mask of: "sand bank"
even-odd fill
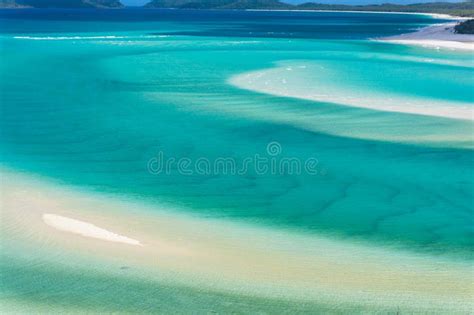
[[[316,82],[317,88],[304,88],[289,84],[290,79],[288,75],[289,71],[295,72],[300,71],[302,67],[307,68],[303,65],[298,66],[285,66],[261,70],[240,74],[230,78],[229,83],[240,88],[273,95],[303,99],[369,109],[381,111],[395,112],[420,115],[449,118],[461,120],[474,120],[471,106],[467,104],[453,102],[424,100],[411,97],[405,97],[401,95],[377,94],[372,92],[368,92],[353,90],[343,86],[339,87],[331,82],[326,82],[322,81]]]
[[[73,263],[72,257],[91,260],[82,268],[95,268],[93,262],[100,262],[111,270],[117,264],[131,266],[150,281],[154,278],[167,278],[176,283],[224,292],[337,305],[355,305],[368,309],[409,311],[468,312],[472,309],[474,289],[471,279],[472,269],[469,262],[461,262],[446,258],[427,256],[354,242],[292,232],[218,219],[203,218],[181,214],[159,206],[145,204],[135,200],[121,200],[93,193],[75,191],[51,182],[3,170],[3,181],[9,184],[2,187],[1,207],[2,211],[1,236],[6,249],[11,248],[33,263],[35,253],[41,257],[42,263],[59,264],[64,268]],[[117,240],[138,244],[138,239],[143,246],[126,246]]]
[[[455,23],[447,23],[430,26],[413,33],[409,33],[396,36],[386,37],[378,40],[391,43],[414,45],[431,48],[472,51],[474,50],[474,35],[466,34],[456,34],[454,31],[454,26],[458,23],[454,22]]]
[[[42,217],[44,223],[58,230],[76,234],[81,235],[87,237],[94,238],[106,241],[122,243],[126,244],[133,245],[143,246],[139,241],[123,236],[117,234],[101,228],[89,223],[65,217],[53,214],[45,213]]]

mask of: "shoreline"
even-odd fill
[[[346,240],[294,233],[268,227],[249,225],[228,220],[204,218],[184,214],[166,209],[96,193],[77,191],[37,177],[0,169],[7,186],[2,187],[2,216],[1,228],[6,257],[25,257],[34,264],[39,259],[53,268],[58,264],[73,271],[78,268],[98,268],[97,264],[106,266],[105,272],[114,273],[122,266],[129,266],[148,281],[167,279],[170,283],[265,298],[276,298],[349,307],[356,305],[372,311],[398,307],[403,311],[427,312],[431,311],[462,312],[472,308],[473,286],[465,276],[471,268],[468,261],[419,254]],[[66,223],[67,229],[59,229],[43,221],[45,215]],[[114,231],[112,240],[96,237],[105,231]],[[143,246],[130,246],[129,240],[139,240]],[[127,235],[127,242],[117,242],[117,236]],[[94,233],[84,236],[92,228]]]
[[[274,12],[272,11],[281,12],[318,12],[339,13],[337,12],[346,13],[362,13],[385,14],[395,14],[416,15],[420,15],[429,16],[434,18],[445,19],[464,20],[469,18],[439,13],[415,12],[409,12],[387,11],[372,11],[350,10],[313,10],[307,9],[309,10],[297,9],[293,10],[289,9],[244,9],[244,11],[265,11]]]
[[[437,24],[419,29],[418,31],[394,36],[378,38],[374,41],[396,44],[412,45],[435,49],[444,49],[464,51],[474,51],[474,35],[468,34],[458,34],[454,33],[454,27],[458,23],[454,22]]]

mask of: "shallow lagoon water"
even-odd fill
[[[201,217],[215,218],[310,235],[360,242],[376,247],[400,249],[411,253],[471,262],[473,233],[472,128],[472,57],[469,53],[408,47],[374,42],[369,39],[404,32],[441,21],[425,16],[384,14],[256,12],[97,11],[13,11],[1,11],[2,36],[1,87],[2,104],[0,149],[3,167],[49,178],[64,185],[115,196],[123,196],[160,204]],[[243,174],[183,174],[174,165],[167,174],[152,174],[148,162],[162,153],[165,158],[209,159],[230,158],[240,167],[248,156],[318,160],[315,174],[261,173],[252,168]],[[377,100],[388,96],[394,106],[398,100],[409,101],[443,112],[447,108],[458,108],[467,118],[377,110]],[[23,272],[33,272],[35,259],[20,254]],[[250,74],[258,74],[249,85],[241,86],[232,80]],[[357,98],[357,104],[367,101],[372,109],[342,103],[346,98]],[[7,287],[7,292],[20,292],[20,279]],[[326,95],[323,101],[304,97],[307,92]],[[266,150],[270,142],[278,145],[277,155]],[[265,75],[279,67],[281,71],[267,80]]]

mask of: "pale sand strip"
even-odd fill
[[[359,13],[366,14],[364,13],[371,14],[384,14],[407,15],[420,15],[429,16],[433,18],[444,19],[462,19],[464,18],[445,14],[435,13],[413,12],[408,12],[386,11],[387,12],[381,11],[373,11],[367,10],[369,11],[353,10],[316,10],[318,9],[313,10],[307,9],[309,10],[285,9],[247,9],[244,11],[266,11],[273,12],[271,11],[282,12],[306,12],[310,13],[313,12],[344,13]]]
[[[302,89],[286,83],[292,78],[288,76],[288,71],[296,72],[303,66],[279,66],[275,68],[253,71],[236,75],[232,77],[228,80],[229,84],[239,88],[277,96],[290,97],[321,102],[331,103],[344,106],[349,106],[389,112],[396,112],[428,116],[450,118],[460,120],[474,120],[472,106],[460,102],[436,101],[437,102],[392,94],[378,95],[372,92],[356,91],[352,91],[346,87],[335,87],[333,83],[322,80],[313,84],[318,88],[312,88]]]
[[[19,253],[33,263],[38,260],[42,263],[59,264],[64,268],[99,268],[98,262],[105,266],[105,272],[113,272],[123,265],[129,266],[147,281],[166,279],[175,283],[232,293],[338,305],[357,305],[386,312],[388,308],[411,312],[469,312],[474,307],[472,297],[474,293],[471,264],[464,262],[457,262],[450,259],[425,256],[363,244],[295,233],[215,219],[203,219],[171,212],[134,201],[117,200],[95,194],[73,191],[49,182],[10,172],[2,171],[3,182],[9,184],[2,187],[0,233],[2,237],[2,248],[11,255]],[[91,226],[84,222],[90,222],[101,231],[114,231],[140,241],[145,247],[127,246],[117,242],[107,242],[91,237],[83,237],[85,223],[88,230]],[[56,214],[54,225],[72,227],[81,233],[68,233],[52,228],[42,220],[44,214]],[[71,223],[67,218],[79,218]]]
[[[454,33],[454,26],[458,23],[454,22],[455,23],[448,23],[435,25],[424,28],[416,32],[404,34],[396,36],[387,37],[378,39],[378,40],[390,43],[414,45],[431,48],[472,51],[474,50],[474,35],[464,34],[458,34]]]
[[[42,218],[45,223],[50,226],[56,229],[63,231],[81,235],[87,237],[94,238],[106,241],[122,243],[126,244],[133,245],[143,246],[139,241],[123,236],[117,234],[101,228],[89,223],[65,217],[53,214],[43,214]]]

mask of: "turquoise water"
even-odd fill
[[[52,178],[66,184],[101,192],[124,195],[177,206],[200,216],[237,220],[312,234],[364,241],[382,246],[403,248],[414,252],[471,259],[473,244],[473,130],[472,115],[474,62],[470,53],[419,48],[375,42],[370,39],[409,31],[441,21],[425,16],[388,14],[254,12],[92,11],[13,11],[0,11],[1,35],[0,87],[1,93],[0,139],[1,163],[6,167]],[[247,157],[292,158],[301,161],[316,159],[315,173],[260,172],[253,167],[239,175],[222,172],[183,174],[175,163],[166,174],[150,172],[150,161],[161,154],[166,158],[215,161],[220,158],[229,158],[240,168]],[[377,107],[382,99],[390,99],[391,105],[410,100],[419,105],[435,109],[438,114],[414,114],[358,107],[344,102],[341,96]],[[269,82],[276,92],[265,89],[265,79],[257,80],[244,88],[232,83],[231,78],[256,72],[264,76],[279,67],[288,72],[277,72],[279,81],[290,96],[277,95],[284,88]],[[441,113],[452,108],[464,110],[464,119],[445,118]],[[297,98],[307,92],[325,96],[324,101]],[[278,154],[273,155],[266,149],[269,143],[277,144]],[[14,290],[21,290],[22,284],[8,281]],[[146,286],[136,290],[152,290]]]

